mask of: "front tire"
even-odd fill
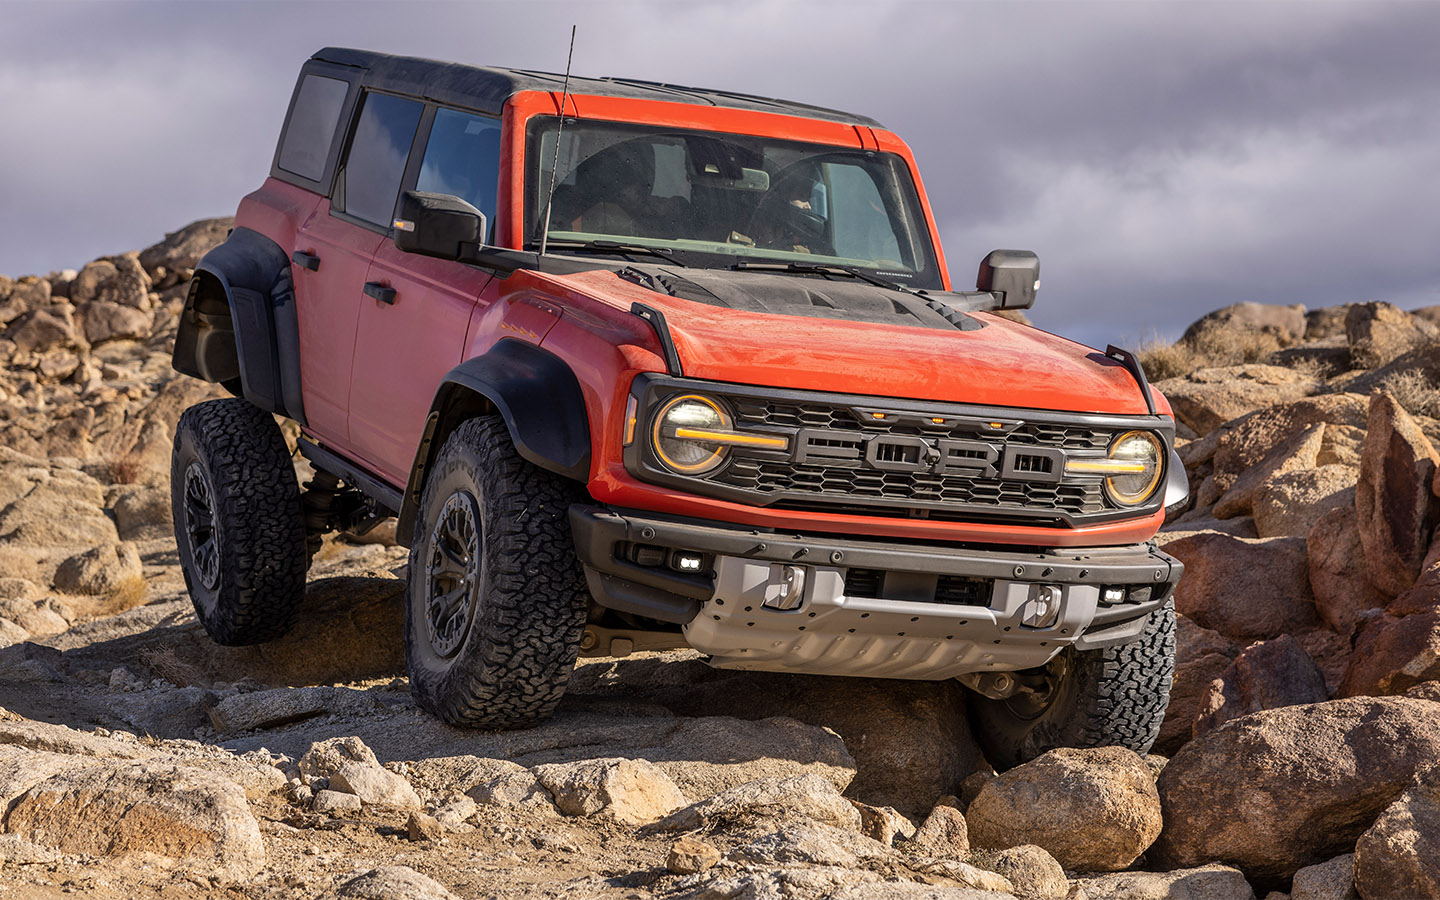
[[[1130,643],[1083,652],[1068,648],[1042,669],[1017,674],[1038,688],[999,701],[971,692],[967,698],[976,737],[992,765],[1002,772],[1058,747],[1123,746],[1143,755],[1149,751],[1160,731],[1173,681],[1176,624],[1173,603],[1169,602],[1152,614],[1140,635]]]
[[[308,564],[297,477],[282,435],[272,416],[242,399],[222,399],[202,402],[184,411],[176,427],[171,470],[172,506],[179,561],[198,618],[215,643],[233,646],[267,642],[283,636],[293,625],[304,594]]]
[[[428,477],[417,517],[409,564],[405,624],[407,659],[412,694],[420,706],[448,723],[470,727],[520,728],[534,725],[549,717],[562,697],[574,667],[588,612],[588,596],[569,529],[568,508],[579,496],[578,485],[526,462],[514,449],[505,425],[498,417],[481,417],[464,422],[447,438]]]

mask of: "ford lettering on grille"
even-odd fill
[[[800,465],[856,465],[884,472],[928,473],[987,479],[1002,478],[1006,480],[1058,482],[1063,478],[1065,455],[1063,450],[1029,445],[1013,446],[991,441],[923,437],[916,435],[875,434],[817,429],[801,429],[796,437],[795,462]]]

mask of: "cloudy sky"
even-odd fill
[[[0,122],[0,272],[14,275],[77,267],[95,256],[141,248],[192,219],[232,213],[239,198],[263,181],[297,68],[323,45],[353,46],[474,63],[563,70],[570,23],[580,26],[573,70],[580,74],[637,77],[785,97],[870,114],[907,139],[920,162],[956,286],[972,285],[974,267],[990,248],[1029,248],[1040,253],[1044,285],[1032,317],[1045,328],[1093,343],[1174,335],[1204,311],[1242,300],[1320,305],[1378,298],[1409,308],[1440,301],[1440,2],[1195,2],[753,2],[273,3],[0,2]]]

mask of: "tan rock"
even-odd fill
[[[1359,368],[1370,369],[1382,366],[1427,342],[1435,334],[1436,328],[1423,320],[1417,320],[1390,304],[1382,302],[1353,303],[1347,311],[1345,327],[1353,364]]]
[[[1371,396],[1367,434],[1356,497],[1357,524],[1371,579],[1376,588],[1393,598],[1414,585],[1440,513],[1431,486],[1440,465],[1440,457],[1413,420],[1389,395],[1378,393]]]
[[[1357,512],[1352,508],[1340,508],[1325,512],[1316,522],[1307,538],[1308,579],[1318,614],[1325,624],[1342,636],[1350,636],[1354,631],[1357,618],[1364,611],[1383,607],[1388,597],[1372,585],[1359,533]]]
[[[432,879],[405,866],[388,866],[370,870],[342,884],[337,896],[346,900],[460,900],[457,896]]]
[[[1206,434],[1223,424],[1253,411],[1314,394],[1322,384],[1319,380],[1287,368],[1256,364],[1202,369],[1157,383],[1156,387],[1162,391],[1171,404],[1177,418],[1199,434]]]
[[[265,866],[266,857],[258,825],[251,812],[243,789],[232,781],[196,768],[145,762],[96,766],[54,775],[36,784],[16,800],[5,817],[6,830],[26,839],[64,853],[122,857],[140,853],[169,858],[189,867],[198,867],[226,881],[246,881]]]
[[[998,873],[977,867],[963,861],[936,858],[915,861],[911,866],[918,871],[934,875],[939,875],[959,884],[959,888],[948,888],[929,887],[930,893],[909,890],[894,894],[893,898],[933,898],[939,900],[999,900],[1015,896],[1015,887],[1008,879]],[[892,894],[872,891],[851,895],[856,900],[874,898],[878,900],[890,900]],[[842,895],[834,895],[828,900],[837,900]],[[886,890],[891,889],[891,884],[886,884]]]
[[[314,792],[311,806],[315,812],[331,815],[343,815],[361,810],[363,805],[361,800],[356,794],[326,789]]]
[[[413,811],[406,823],[406,838],[412,842],[431,841],[438,841],[446,835],[446,830],[437,819],[419,811]]]
[[[78,305],[93,301],[97,296],[100,286],[117,276],[119,272],[118,268],[110,261],[102,259],[93,261],[82,268],[78,273],[70,288],[70,299]]]
[[[93,346],[116,340],[137,340],[149,337],[152,331],[153,318],[151,314],[128,303],[124,304],[110,300],[97,300],[84,305],[80,311],[86,340]]]
[[[1337,694],[1344,697],[1400,694],[1418,683],[1440,678],[1440,609],[1430,612],[1397,618],[1389,616],[1375,617],[1366,622],[1355,641],[1355,648]]]
[[[1255,895],[1243,872],[1235,868],[1218,864],[1164,872],[1128,872],[1077,879],[1077,890],[1071,897],[1087,900],[1254,900]]]
[[[641,825],[655,822],[686,805],[688,801],[671,779],[645,759],[608,758],[537,766],[532,770],[539,781],[554,797],[556,806],[566,815],[586,817],[601,814],[624,824]]]
[[[1224,723],[1256,711],[1326,701],[1328,696],[1324,678],[1312,659],[1291,635],[1286,634],[1270,640],[1258,642],[1243,650],[1226,671],[1212,683],[1206,696],[1202,698],[1192,734],[1197,737]]]
[[[1121,747],[1080,750],[1057,749],[1002,774],[985,786],[965,814],[972,846],[1001,849],[1032,843],[1046,849],[1067,869],[1079,871],[1114,871],[1127,868],[1149,847],[1161,830],[1160,805],[1154,780],[1140,756]]]
[[[1215,504],[1214,515],[1219,518],[1227,518],[1251,513],[1255,495],[1271,480],[1288,473],[1314,468],[1322,445],[1326,426],[1318,423],[1295,434],[1289,439],[1278,445],[1266,456],[1237,476],[1234,482]]]
[[[356,795],[364,804],[410,810],[419,809],[422,805],[412,786],[402,777],[382,767],[364,763],[346,762],[330,778],[330,789]]]
[[[676,811],[652,826],[657,831],[692,830],[703,826],[714,828],[728,822],[759,821],[778,823],[810,821],[858,831],[861,824],[860,813],[841,796],[830,781],[818,775],[811,774],[785,778],[767,777],[735,787]]]
[[[1303,868],[1296,872],[1292,882],[1290,900],[1360,900],[1354,885],[1354,854],[1347,853],[1326,862]]]
[[[1373,824],[1360,838],[1355,847],[1354,878],[1360,895],[1369,900],[1407,900],[1411,898],[1440,896],[1440,766],[1432,765],[1418,773],[1414,781],[1396,802],[1383,811]]]
[[[720,851],[710,844],[693,837],[686,836],[681,838],[671,845],[666,857],[666,869],[672,873],[685,875],[701,873],[708,870],[721,860]]]
[[[1022,845],[1002,851],[991,863],[991,868],[1011,882],[1018,897],[1022,900],[1062,900],[1068,895],[1070,886],[1063,868],[1055,858],[1041,847],[1034,845]]]
[[[1239,640],[1264,639],[1313,627],[1318,621],[1309,588],[1305,541],[1298,538],[1244,540],[1220,534],[1202,533],[1166,544],[1166,551],[1180,559],[1187,569],[1175,593],[1176,610],[1200,625]]]
[[[117,529],[122,540],[147,540],[169,537],[174,534],[171,502],[168,489],[154,486],[134,486],[125,490],[117,496],[113,504]]]
[[[1241,302],[1209,313],[1190,325],[1181,340],[1194,340],[1206,331],[1226,330],[1242,335],[1257,333],[1272,334],[1284,347],[1306,338],[1307,326],[1305,307],[1299,304],[1285,306],[1250,302]]]
[[[1440,608],[1440,540],[1436,540],[1432,544],[1421,567],[1421,572],[1414,585],[1408,590],[1386,604],[1386,611],[1392,615],[1401,616],[1430,612]]]
[[[1289,472],[1267,479],[1253,496],[1251,504],[1257,535],[1261,537],[1291,536],[1306,537],[1320,517],[1333,508],[1354,508],[1355,486],[1358,480],[1358,468],[1340,465],[1321,465],[1314,468]]]
[[[1226,489],[1243,473],[1257,465],[1278,447],[1317,424],[1342,425],[1363,428],[1367,425],[1368,400],[1365,396],[1346,393],[1337,393],[1316,396],[1260,410],[1229,428],[1218,441],[1213,456],[1214,469],[1217,477],[1227,480]]]
[[[1440,754],[1440,705],[1423,700],[1395,698],[1356,698],[1256,712],[1193,740],[1171,759],[1157,783],[1166,826],[1148,859],[1163,867],[1185,867],[1220,858],[1244,870],[1251,878],[1288,878],[1300,869],[1348,852],[1378,814],[1401,794],[1417,770]]]
[[[959,809],[943,803],[935,807],[916,831],[913,840],[917,846],[934,855],[964,861],[968,856],[970,848],[966,819]]]
[[[1440,681],[1428,681],[1417,685],[1406,691],[1403,696],[1409,698],[1429,700],[1436,702],[1440,702]]]
[[[892,807],[875,807],[850,798],[851,803],[861,815],[861,833],[887,846],[892,846],[897,838],[909,840],[916,835],[916,826],[908,819]]]
[[[1337,465],[1359,468],[1362,456],[1365,433],[1363,428],[1349,425],[1327,424],[1324,439],[1317,460],[1318,466]]]
[[[82,346],[82,339],[76,327],[71,309],[65,306],[36,309],[12,322],[6,333],[7,338],[14,343],[18,350],[28,353],[40,353],[57,348],[63,349]]]
[[[119,542],[105,546],[98,546],[66,559],[57,569],[53,581],[57,590],[75,594],[106,594],[142,577],[142,567],[137,548],[131,542]]]
[[[854,831],[816,823],[789,825],[736,848],[725,856],[732,861],[751,866],[780,866],[797,864],[854,868],[864,861],[887,858],[889,849],[881,843]]]
[[[167,233],[163,240],[138,253],[138,262],[147,270],[163,267],[172,271],[195,268],[206,252],[224,242],[234,223],[233,216],[195,221],[173,232]]]

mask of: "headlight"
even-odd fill
[[[699,395],[684,395],[668,401],[657,413],[652,430],[652,445],[657,456],[667,467],[681,474],[693,475],[710,471],[722,462],[729,448],[715,441],[697,440],[695,436],[720,431],[729,431],[731,424],[730,415],[715,401]]]
[[[1081,458],[1066,460],[1065,475],[1106,475],[1105,488],[1107,496],[1119,506],[1137,506],[1149,500],[1159,485],[1163,450],[1160,440],[1150,432],[1132,431],[1120,435],[1111,443],[1107,457],[1103,459]]]
[[[1119,472],[1107,478],[1105,484],[1107,493],[1113,501],[1122,506],[1137,506],[1151,498],[1160,482],[1162,449],[1159,439],[1149,432],[1133,431],[1119,436],[1110,446],[1109,459],[1126,467],[1129,471]]]
[[[730,415],[719,402],[703,395],[691,394],[670,399],[661,406],[654,418],[651,430],[651,442],[655,455],[669,469],[679,474],[696,475],[711,471],[722,463],[732,446],[740,446],[782,451],[789,448],[788,437],[734,431]]]

